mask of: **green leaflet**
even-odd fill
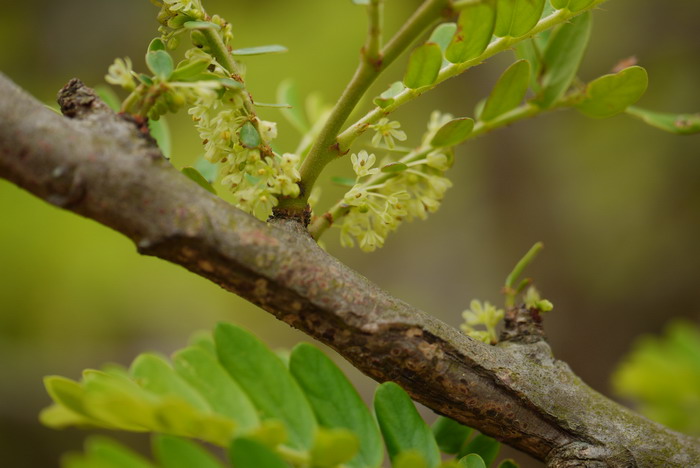
[[[364,464],[352,463],[351,460],[356,460],[356,456],[360,445],[358,438],[354,433],[346,429],[338,428],[333,429],[319,428],[316,434],[313,446],[310,453],[311,457],[311,466],[319,468],[335,468],[340,465],[345,466],[356,466],[361,467],[374,466]]]
[[[636,66],[623,69],[618,73],[601,76],[588,84],[583,100],[575,106],[578,110],[589,117],[602,118],[610,117],[622,112],[629,106],[637,102],[646,91],[648,84],[648,75],[644,68]]]
[[[250,121],[246,121],[240,129],[239,133],[241,141],[244,147],[251,148],[257,148],[262,142],[260,135],[254,125]]]
[[[282,115],[289,121],[292,126],[302,134],[306,134],[310,129],[310,127],[303,109],[303,104],[301,99],[299,90],[295,83],[290,79],[285,79],[278,85],[277,92],[277,101],[289,104],[292,108],[286,108],[281,110]]]
[[[190,179],[206,190],[215,195],[218,194],[214,188],[208,180],[198,171],[194,167],[188,166],[182,169],[181,172]]]
[[[694,114],[685,114],[663,113],[648,110],[632,106],[630,106],[625,110],[628,114],[638,118],[650,125],[659,129],[675,134],[684,135],[694,134],[700,132],[700,113]]]
[[[541,79],[542,91],[536,102],[540,107],[547,108],[555,104],[565,94],[576,74],[590,37],[591,23],[591,13],[585,13],[574,18],[571,22],[561,25],[551,36],[544,54],[543,63],[544,74]]]
[[[445,147],[454,146],[466,140],[473,130],[474,124],[473,119],[464,117],[451,120],[442,126],[436,133],[430,141],[430,145],[434,147]]]
[[[174,66],[172,58],[165,50],[159,49],[146,53],[146,63],[150,71],[160,80],[164,81],[168,80],[173,72]]]
[[[427,42],[432,42],[438,44],[442,52],[444,52],[454,36],[458,26],[454,23],[448,22],[450,23],[443,23],[439,25],[434,29],[429,38]]]
[[[278,419],[284,423],[288,433],[288,443],[291,447],[303,450],[309,449],[312,445],[317,424],[312,410],[302,391],[280,359],[258,339],[243,329],[229,324],[218,324],[214,334],[218,357],[220,362],[226,370],[243,388],[264,417]]]
[[[387,90],[380,94],[381,95],[373,100],[374,104],[381,108],[385,108],[394,103],[395,97],[406,89],[403,82],[398,81],[391,84]]]
[[[438,465],[440,461],[440,453],[436,442],[430,429],[420,416],[407,393],[398,385],[392,382],[387,382],[380,385],[375,392],[374,407],[378,422],[385,440],[386,447],[392,462],[403,452],[413,450],[419,453],[426,460],[428,468],[432,468]]]
[[[494,31],[494,35],[501,37],[519,37],[528,33],[537,23],[541,17],[545,4],[545,0],[497,0],[497,16]]]
[[[500,450],[500,443],[492,438],[482,434],[478,434],[468,442],[462,449],[459,454],[460,457],[471,454],[478,454],[480,457],[487,466],[491,464],[496,458]]]
[[[156,435],[153,441],[153,451],[162,468],[223,468],[214,456],[194,442],[177,437],[164,435]]]
[[[463,425],[449,418],[440,416],[432,426],[432,430],[439,447],[441,451],[450,454],[458,454],[473,431],[473,429]]]
[[[438,44],[443,55],[441,66],[442,68],[450,63],[444,56],[445,52],[455,34],[457,27],[456,23],[450,23],[442,23],[435,28],[428,40],[428,42],[432,42]]]
[[[427,462],[423,456],[418,452],[414,450],[410,450],[399,453],[398,456],[393,460],[392,467],[395,468],[428,468]]]
[[[130,369],[130,373],[139,384],[143,388],[158,395],[177,396],[195,408],[202,411],[209,411],[210,407],[204,398],[183,379],[177,374],[167,361],[159,356],[149,353],[145,353],[138,356],[134,361]]]
[[[237,438],[232,443],[229,450],[229,458],[233,468],[289,468],[288,464],[269,448],[258,441],[246,438]]]
[[[246,432],[259,426],[259,420],[254,406],[246,394],[219,363],[214,355],[202,348],[192,346],[176,352],[173,357],[173,362],[176,372],[205,398],[212,410],[237,422],[237,432]]]
[[[196,60],[185,60],[178,64],[170,77],[170,81],[188,81],[193,79],[206,72],[211,60],[205,59],[200,59]]]
[[[305,393],[313,409],[318,421],[322,426],[330,428],[346,428],[359,437],[360,449],[356,456],[345,465],[352,467],[377,467],[381,465],[383,457],[383,449],[379,430],[373,418],[356,390],[338,367],[320,350],[309,344],[301,343],[293,349],[290,359],[290,371]]]
[[[572,12],[576,12],[581,11],[587,8],[593,4],[597,0],[551,0],[552,6],[556,9],[563,9],[565,8]]]
[[[405,86],[412,89],[417,89],[423,87],[432,85],[436,81],[442,62],[442,53],[438,44],[434,43],[425,43],[414,50],[411,54],[406,72],[403,79]]]
[[[64,459],[61,465],[64,468],[156,468],[149,461],[143,458],[129,449],[116,442],[106,438],[93,436],[86,443],[85,455],[73,455]]]
[[[483,459],[477,454],[469,454],[459,460],[460,466],[464,468],[485,468],[488,466]]]
[[[488,45],[492,37],[496,19],[496,11],[495,0],[486,0],[481,2],[468,5],[461,10],[458,21],[457,30],[445,52],[447,60],[453,63],[461,63],[474,58],[482,54]]]
[[[523,100],[527,91],[530,78],[530,66],[528,61],[524,60],[520,60],[511,65],[501,76],[487,99],[483,110],[480,116],[480,120],[487,121],[492,120],[509,111],[517,107]]]

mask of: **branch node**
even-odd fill
[[[60,107],[62,114],[70,118],[83,119],[92,114],[107,113],[112,112],[109,108],[96,94],[92,89],[84,85],[82,81],[76,78],[72,78],[59,92],[57,96],[57,101]]]
[[[525,344],[532,344],[546,340],[546,336],[543,328],[543,321],[539,309],[533,308],[528,308],[523,305],[516,307],[512,307],[507,310],[505,316],[505,328],[500,337],[499,341],[504,342],[508,341]]]

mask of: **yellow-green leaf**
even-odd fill
[[[649,125],[668,132],[681,135],[686,135],[700,133],[700,113],[690,114],[661,113],[631,106],[625,110],[628,114],[638,118],[645,122]]]
[[[495,0],[486,0],[481,2],[470,4],[464,7],[460,13],[457,26],[457,30],[445,52],[447,60],[453,63],[461,63],[467,61],[476,57],[483,53],[492,38],[496,17],[496,13]]]
[[[540,18],[545,4],[545,0],[497,0],[497,16],[494,31],[494,35],[501,37],[519,37],[525,35],[536,25]]]
[[[519,60],[512,65],[502,74],[491,93],[488,97],[480,117],[484,121],[489,121],[517,107],[523,100],[527,91],[530,77],[530,66],[528,61],[524,60]]]
[[[568,89],[577,72],[590,36],[591,24],[591,16],[588,12],[574,18],[571,22],[561,25],[551,36],[544,54],[543,66],[544,72],[541,79],[542,85],[541,95],[537,99],[537,104],[544,108],[552,106]]]
[[[622,70],[615,74],[604,75],[589,83],[586,89],[584,100],[576,105],[578,110],[589,117],[602,118],[610,117],[622,112],[629,106],[635,103],[642,97],[648,86],[648,76],[645,68],[634,66]]]
[[[410,57],[407,70],[403,80],[403,82],[408,88],[415,89],[431,85],[436,81],[442,62],[442,53],[438,44],[429,42],[422,45],[415,49]]]
[[[447,147],[456,145],[462,142],[468,138],[474,126],[474,122],[473,119],[464,117],[451,120],[442,126],[435,134],[429,144],[434,147]]]

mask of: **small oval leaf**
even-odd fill
[[[482,459],[484,463],[488,466],[496,459],[500,450],[500,443],[492,438],[482,434],[478,434],[468,442],[462,449],[459,454],[460,457],[465,455],[476,454]]]
[[[194,61],[186,60],[181,62],[173,72],[170,78],[171,81],[187,81],[198,76],[206,71],[211,61],[207,59],[199,59]]]
[[[380,94],[381,95],[373,100],[374,104],[382,108],[385,108],[392,104],[393,104],[395,97],[406,89],[402,81],[398,81],[391,84],[387,90]]]
[[[496,18],[496,13],[495,0],[487,0],[481,2],[470,4],[463,8],[460,13],[457,30],[445,53],[447,60],[453,63],[461,63],[477,57],[482,54],[488,45],[492,37]]]
[[[407,70],[402,82],[409,88],[414,89],[432,85],[436,80],[442,63],[442,53],[438,44],[434,43],[425,43],[414,50],[410,57]]]
[[[629,106],[637,102],[646,91],[648,84],[648,76],[645,68],[634,66],[625,69],[615,74],[604,75],[589,83],[587,87],[584,100],[577,105],[577,110],[590,117],[599,118],[611,117],[622,112]]]
[[[469,454],[459,460],[460,466],[464,468],[486,468],[487,466],[483,459],[477,454]]]
[[[434,147],[445,147],[457,145],[467,139],[475,125],[473,119],[464,117],[452,120],[443,125],[436,133],[430,142],[430,145]]]
[[[542,85],[542,93],[537,99],[537,103],[540,107],[547,108],[552,106],[568,89],[577,72],[590,36],[591,26],[591,13],[585,13],[574,18],[568,23],[562,24],[552,35],[544,52],[543,67],[544,73],[541,79]]]
[[[432,430],[441,451],[450,454],[458,454],[473,431],[473,429],[449,418],[440,416],[432,426]]]
[[[501,37],[519,37],[528,33],[538,22],[542,14],[546,0],[498,0],[497,5],[497,11],[498,13],[494,30],[494,35]]]
[[[241,142],[245,147],[250,148],[256,148],[261,145],[262,141],[259,133],[255,127],[250,121],[246,121],[242,126],[239,132]]]
[[[163,81],[168,80],[173,72],[174,64],[171,56],[164,50],[155,50],[155,51],[147,53],[146,58],[147,66],[156,77]]]
[[[656,112],[636,107],[631,106],[626,109],[627,113],[642,120],[649,125],[668,132],[681,135],[686,135],[700,133],[700,113],[694,114],[682,114],[664,113]]]
[[[480,116],[480,120],[487,121],[491,120],[517,107],[523,100],[527,91],[530,77],[530,64],[525,60],[520,60],[511,65],[501,76],[487,99],[483,110]]]

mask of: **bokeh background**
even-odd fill
[[[641,333],[658,333],[672,316],[700,319],[700,136],[670,136],[624,116],[596,122],[570,111],[548,115],[504,129],[461,147],[450,175],[454,183],[440,210],[427,221],[407,224],[390,237],[385,248],[371,254],[339,247],[335,229],[326,234],[327,250],[392,293],[456,326],[472,297],[500,303],[499,289],[515,261],[537,240],[547,247],[529,273],[556,308],[545,323],[554,352],[597,390],[610,395],[609,374]],[[167,353],[184,345],[193,330],[210,329],[220,320],[244,325],[275,348],[285,348],[307,338],[253,306],[177,266],[139,255],[127,239],[93,222],[54,208],[0,179],[0,449],[4,466],[26,468],[57,466],[61,452],[80,449],[85,434],[78,430],[52,431],[39,425],[36,414],[50,402],[42,387],[42,377],[53,373],[78,378],[81,370],[110,361],[128,364],[139,351],[154,350]],[[42,101],[52,102],[58,89],[74,76],[91,85],[100,84],[113,58],[129,56],[142,71],[144,48],[155,34],[157,9],[146,0],[27,0],[5,4],[0,15],[0,69]],[[248,58],[248,84],[257,101],[274,102],[277,83],[291,76],[305,95],[317,90],[330,104],[353,72],[365,31],[365,12],[348,0],[205,0],[205,6],[232,21],[239,47],[278,43],[288,46],[288,54]],[[596,13],[593,37],[580,74],[586,81],[609,71],[618,61],[634,55],[650,74],[650,89],[639,105],[662,111],[700,112],[700,1],[613,0]],[[416,142],[432,108],[468,116],[512,58],[504,54],[405,107],[396,116]],[[202,149],[185,115],[169,119],[174,133],[174,165],[191,164]],[[387,25],[391,31],[420,3],[416,0],[388,0]],[[278,147],[290,151],[296,146],[296,134],[274,109],[262,109],[263,118],[280,121]],[[375,383],[344,365],[369,401]],[[380,80],[376,93],[402,75],[405,57]],[[327,169],[328,176],[349,174],[349,161],[338,161]],[[327,204],[340,192],[326,183]],[[145,437],[129,436],[128,440],[144,448]]]

